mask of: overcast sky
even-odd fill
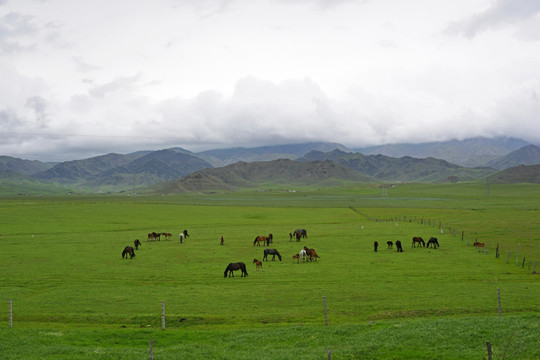
[[[414,143],[484,136],[509,136],[540,144],[540,0],[139,0],[0,0],[0,155],[48,161],[80,159],[112,152],[125,153],[178,146],[193,151],[240,146],[248,147],[314,141],[338,142],[351,148],[391,143]]]

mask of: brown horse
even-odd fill
[[[292,256],[293,260],[293,264],[294,262],[295,258],[298,264],[299,262],[300,255],[298,254],[296,254]]]
[[[256,259],[254,259],[253,262],[254,263],[256,264],[256,271],[257,271],[261,270],[262,272],[262,262]]]
[[[418,243],[419,247],[421,244],[424,248],[425,246],[425,244],[424,240],[420,237],[413,237],[412,242],[412,247],[416,247],[416,243]]]
[[[316,262],[317,257],[318,258],[320,258],[316,252],[313,248],[309,249],[308,249],[305,245],[303,249],[306,251],[306,255],[309,257],[310,261],[313,261],[314,258]]]
[[[260,246],[260,245],[262,241],[262,244],[267,246],[269,245],[271,240],[270,236],[257,236],[254,241],[253,244],[254,245]]]
[[[224,238],[225,237],[221,236],[220,241],[220,245],[224,245]]]
[[[486,249],[486,245],[485,243],[481,243],[476,240],[474,241],[476,242],[472,245],[479,250],[481,250],[485,251]]]
[[[300,241],[302,237],[302,233],[300,232],[295,232],[295,237],[297,242],[301,242]]]
[[[128,254],[132,260],[134,256],[135,258],[135,253],[133,247],[129,246],[126,246],[122,253],[122,258],[127,258]]]
[[[139,239],[135,239],[134,242],[135,249],[138,250],[138,247],[141,246],[142,246],[142,245]]]
[[[163,235],[165,239],[171,239],[172,235],[171,233],[162,233],[162,235]]]

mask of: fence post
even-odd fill
[[[501,317],[501,303],[500,288],[497,289],[498,295],[498,316]]]
[[[532,274],[536,274],[535,269],[536,269],[537,261],[538,260],[536,260],[533,266],[533,269]]]
[[[323,297],[324,311],[325,321],[325,325],[328,326],[328,322],[327,309],[326,297],[324,295]]]
[[[524,256],[522,263],[522,270],[524,268],[525,258]]]
[[[12,299],[9,299],[9,327],[11,328],[13,327],[13,323],[12,308]]]
[[[165,328],[165,302],[163,301],[161,302],[162,308],[161,314],[162,330],[166,329]]]
[[[518,243],[516,254],[516,265],[518,265],[518,257],[520,244]]]
[[[153,357],[153,339],[150,339],[149,342],[149,359],[151,360],[155,359]]]
[[[496,252],[496,258],[499,258],[499,243],[497,243]]]
[[[511,251],[510,251],[507,258],[506,263],[508,264],[510,256],[511,256]]]
[[[330,360],[331,360],[331,350],[329,349],[327,349],[327,359]]]
[[[488,360],[492,360],[492,354],[491,345],[489,341],[486,342],[488,356]]]

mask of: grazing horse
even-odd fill
[[[268,246],[270,243],[270,236],[257,236],[254,241],[253,244],[254,245],[260,246],[261,241],[264,245]]]
[[[297,242],[300,242],[302,236],[301,232],[295,232],[295,237]]]
[[[242,275],[241,273],[241,277],[247,277],[248,275],[246,268],[246,265],[242,262],[238,262],[236,263],[230,263],[225,270],[224,275],[225,279],[227,276],[228,273],[229,277],[234,277],[234,275],[233,271],[239,270],[240,268]]]
[[[388,249],[392,249],[393,247],[393,242],[391,241],[387,241],[387,247]]]
[[[133,247],[129,246],[126,246],[122,253],[122,258],[127,258],[128,254],[130,257],[130,259],[134,259],[132,258],[135,257],[135,253]]]
[[[256,271],[257,271],[261,270],[262,272],[262,262],[257,259],[254,259],[253,262],[254,263],[256,264]]]
[[[153,233],[148,233],[148,235],[147,240],[150,241],[155,241],[155,237],[154,237]]]
[[[183,243],[183,242],[185,238],[185,237],[184,233],[180,233],[179,236],[179,242],[182,243]]]
[[[135,239],[134,242],[135,249],[138,250],[138,247],[141,246],[142,246],[142,245],[139,239]]]
[[[220,245],[224,245],[224,238],[225,237],[221,236],[220,241]]]
[[[416,247],[416,243],[418,243],[419,247],[421,244],[424,248],[425,246],[425,244],[424,240],[420,237],[413,237],[412,242],[412,247]]]
[[[162,235],[163,235],[165,239],[169,239],[173,236],[172,235],[171,233],[162,233]]]
[[[374,252],[377,252],[378,244],[378,242],[376,241],[374,241]]]
[[[299,255],[302,259],[304,263],[305,262],[307,255],[306,251],[305,249],[301,249],[299,253]]]
[[[485,252],[486,248],[486,244],[485,243],[481,243],[476,240],[475,241],[473,245],[473,246],[479,250],[484,250]]]
[[[272,260],[273,261],[275,261],[275,256],[277,255],[280,261],[282,261],[282,258],[278,251],[275,249],[265,249],[263,253],[264,254],[263,259],[263,261],[268,261],[268,255],[273,255]]]
[[[303,250],[305,251],[307,256],[309,256],[310,261],[313,261],[314,258],[316,262],[317,257],[318,258],[320,258],[316,252],[313,248],[309,249],[305,246],[304,246]]]
[[[182,232],[185,238],[189,237],[188,231],[185,229],[184,228],[183,232]]]
[[[293,264],[294,262],[295,258],[298,264],[299,262],[300,255],[298,254],[296,254],[292,256],[293,260]]]
[[[296,236],[297,233],[300,233],[301,235],[301,237],[303,237],[307,238],[307,231],[304,229],[298,229],[294,230],[293,234]]]
[[[434,237],[432,237],[428,240],[427,245],[428,249],[431,245],[434,249],[435,248],[439,247],[438,239]]]
[[[397,240],[395,244],[396,244],[397,250],[397,252],[403,252],[403,250],[402,245],[400,240]]]

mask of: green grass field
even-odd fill
[[[540,276],[531,273],[540,253],[539,190],[537,185],[491,185],[488,194],[483,183],[464,184],[408,184],[385,187],[366,185],[322,188],[300,188],[293,192],[266,186],[259,191],[159,196],[86,196],[1,198],[0,214],[0,300],[5,304],[0,312],[0,353],[4,359],[148,359],[149,342],[152,338],[155,359],[201,358],[208,359],[325,359],[329,349],[334,359],[487,359],[486,341],[491,341],[494,359],[540,359],[539,339]],[[253,246],[254,236],[274,233],[274,247],[283,255],[283,261],[264,261],[263,271],[255,271],[254,258],[262,260],[264,247]],[[304,245],[315,248],[322,258],[312,263],[293,263],[292,258]],[[250,276],[226,278],[222,275],[229,262],[245,261]],[[440,249],[411,248],[412,236],[438,237]],[[122,259],[120,252],[137,238],[143,243],[134,259]],[[152,231],[173,233],[173,239],[149,243],[145,237]],[[300,227],[308,229],[308,238],[291,243],[287,234]],[[386,249],[387,241],[402,240],[404,253]],[[487,243],[487,254],[471,247],[474,239]],[[178,232],[187,228],[191,236],[179,245]],[[13,302],[13,328],[9,327],[8,299]],[[161,329],[161,301],[165,304],[166,330]],[[498,288],[501,293],[502,317],[498,317]],[[323,296],[327,303],[328,327],[325,323]],[[373,252],[373,241],[379,242],[379,252]],[[501,257],[494,258],[498,243]],[[225,245],[219,246],[220,236],[225,237]]]

